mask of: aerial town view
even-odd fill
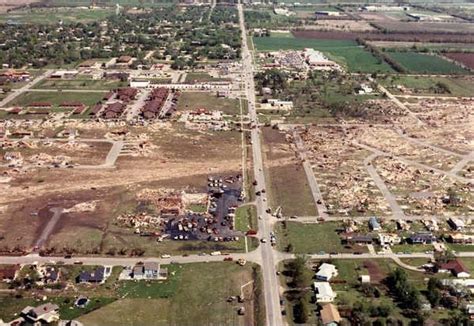
[[[296,2],[239,0],[1,0],[0,13],[0,325],[106,326],[111,325],[181,326],[388,325],[474,325],[474,1],[468,0],[300,0]]]

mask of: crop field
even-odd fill
[[[386,52],[392,59],[396,61],[409,72],[414,73],[437,74],[468,74],[469,71],[437,56],[425,54],[414,52]]]
[[[453,34],[433,32],[414,31],[410,33],[404,32],[397,32],[385,33],[378,31],[368,31],[364,32],[352,31],[334,31],[312,30],[306,30],[300,27],[299,29],[292,32],[297,38],[317,39],[346,40],[354,40],[359,37],[369,41],[380,41],[403,42],[425,42],[448,43],[465,43],[467,47],[469,44],[474,42],[474,34]]]
[[[26,9],[16,10],[9,13],[0,15],[0,22],[5,22],[10,21],[22,23],[26,23],[45,24],[45,23],[52,24],[62,21],[68,23],[80,22],[85,23],[102,20],[111,15],[114,14],[114,9],[110,8],[106,9],[102,8],[89,9],[75,8],[36,8],[32,9]]]
[[[409,48],[416,49],[438,50],[455,51],[474,51],[474,44],[470,43],[449,43],[427,42],[391,41],[368,41],[372,45],[384,49],[405,49]],[[445,53],[444,55],[448,57],[452,53]]]
[[[384,21],[382,22],[376,22],[377,26],[379,26],[381,30],[386,30],[390,32],[427,32],[458,33],[465,34],[474,32],[474,25],[470,24],[462,23],[452,23],[438,22],[434,23],[430,22],[402,22]]]
[[[444,53],[443,56],[461,63],[467,67],[474,69],[474,53]]]
[[[358,45],[355,41],[345,40],[332,40],[293,38],[265,37],[254,38],[254,44],[258,51],[295,50],[301,50],[308,47],[324,52],[331,58],[342,65],[347,67],[350,72],[391,72],[392,70],[389,65],[381,61]]]
[[[381,83],[388,88],[394,94],[430,95],[449,96],[458,96],[469,97],[474,96],[474,80],[469,76],[448,77],[408,76],[397,75],[381,79]],[[440,83],[446,86],[446,91],[440,92],[439,87]],[[403,86],[404,90],[399,89],[398,86]]]

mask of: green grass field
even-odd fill
[[[227,81],[230,79],[222,78],[216,78],[210,75],[209,73],[205,72],[188,72],[186,76],[185,82],[195,82],[222,81]]]
[[[258,230],[257,213],[255,205],[247,205],[240,207],[236,210],[235,217],[235,229],[240,231],[245,232],[249,230]]]
[[[105,93],[98,92],[84,93],[60,92],[26,92],[9,102],[6,106],[25,106],[32,102],[50,102],[53,106],[57,106],[66,101],[79,101],[87,105],[92,105],[96,103],[102,99]]]
[[[62,89],[66,90],[71,89],[80,89],[103,90],[108,90],[128,86],[128,82],[123,82],[111,80],[104,80],[82,79],[74,79],[72,80],[43,80],[34,86],[33,88],[38,89]]]
[[[322,252],[328,253],[335,252],[341,253],[344,252],[367,252],[367,247],[363,246],[355,246],[351,249],[345,248],[341,243],[340,237],[336,232],[337,224],[329,222],[320,224],[307,224],[296,222],[286,222],[286,230],[283,223],[278,223],[276,229],[278,236],[278,250],[285,250],[290,243],[292,245],[294,253],[303,254],[310,254]]]
[[[386,52],[392,59],[396,61],[409,72],[413,73],[430,74],[468,74],[470,72],[448,61],[436,56],[414,52]]]
[[[157,6],[167,6],[175,4],[175,0],[115,0],[101,0],[99,3],[104,6],[113,7],[117,4],[123,5],[134,6],[154,7]],[[57,6],[86,6],[84,7],[90,6],[90,1],[86,0],[51,0],[50,4]]]
[[[393,94],[401,94],[400,90],[397,89],[397,85],[401,85],[408,89],[415,94],[426,95],[455,96],[465,96],[469,97],[474,96],[474,80],[462,76],[456,77],[442,77],[408,76],[398,75],[396,76],[391,76],[380,80],[381,84],[389,88]],[[449,88],[449,93],[445,93],[435,94],[434,92],[437,88],[437,83],[442,83]]]
[[[226,114],[233,115],[240,114],[239,99],[217,98],[216,93],[198,92],[184,92],[179,96],[178,107],[178,111],[189,110],[194,110],[198,108],[205,108],[212,111],[219,110]]]
[[[120,296],[125,298],[83,316],[78,319],[86,325],[109,325],[113,324],[122,325],[189,325],[190,321],[195,325],[240,325],[245,323],[246,317],[237,316],[236,310],[241,304],[225,302],[228,297],[240,295],[240,287],[254,278],[254,274],[250,263],[243,267],[233,263],[199,263],[183,265],[169,265],[170,279],[164,282],[128,282],[121,284],[118,291]],[[252,309],[252,300],[245,303],[247,309]]]
[[[323,52],[328,55],[331,59],[346,67],[350,72],[364,72],[368,73],[375,72],[394,72],[389,65],[381,61],[365,50],[354,41],[348,40],[324,40],[282,37],[257,37],[253,39],[257,51],[297,50],[301,50],[305,48],[312,48]]]
[[[45,24],[54,24],[62,21],[65,23],[69,23],[80,22],[85,23],[104,20],[107,17],[115,13],[113,8],[102,9],[97,8],[92,10],[91,9],[69,8],[36,8],[34,9],[26,9],[18,10],[5,14],[0,14],[0,22],[14,21],[22,23]]]

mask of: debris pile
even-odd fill
[[[147,204],[152,204],[155,208],[158,214],[163,215],[180,215],[184,213],[184,204],[182,194],[174,191],[163,189],[144,189],[138,193],[136,197],[138,201]]]
[[[369,213],[388,214],[389,209],[382,195],[369,175],[363,163],[364,159],[370,155],[370,153],[355,146],[351,142],[352,136],[341,128],[328,126],[323,128],[312,128],[300,133],[306,148],[308,149],[307,156],[312,163],[313,169],[328,208],[329,213],[348,214],[365,214]]]

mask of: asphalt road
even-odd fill
[[[0,107],[6,107],[4,106],[18,96],[27,91],[29,91],[32,89],[29,89],[50,75],[53,71],[52,70],[48,70],[43,73],[43,74],[32,80],[22,87],[17,89],[13,89],[12,92],[1,101],[0,102]]]
[[[276,272],[276,262],[274,254],[274,250],[269,243],[262,243],[258,250],[261,255],[261,264],[263,277],[266,314],[266,321],[267,325],[275,326],[284,324],[281,313],[279,299],[280,299],[279,284]],[[238,6],[239,20],[242,37],[242,69],[245,91],[248,101],[249,116],[253,125],[257,124],[256,102],[252,57],[247,44],[247,33],[244,20],[243,8],[240,2]],[[254,175],[257,182],[256,189],[262,189],[266,187],[265,178],[263,170],[263,165],[261,141],[258,127],[251,130]],[[259,236],[268,238],[276,219],[272,215],[265,213],[268,207],[267,203],[266,192],[256,198],[257,214],[262,217],[259,221]]]

